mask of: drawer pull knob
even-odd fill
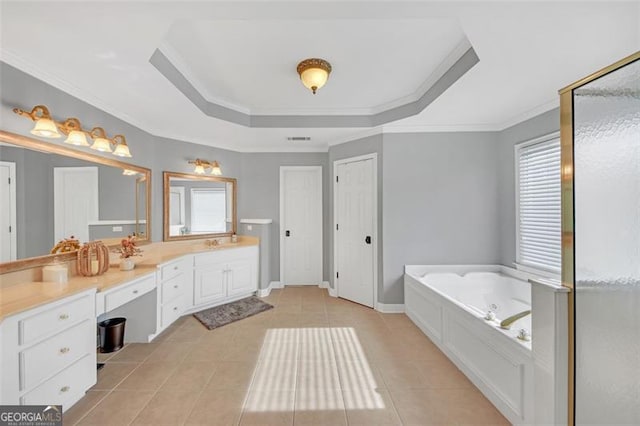
[[[174,266],[173,270],[174,268],[174,270],[178,270],[178,266]]]
[[[133,290],[133,294],[138,294],[138,290]]]
[[[69,315],[65,313],[61,314],[59,316],[60,321],[61,320],[65,320],[69,318]]]
[[[178,285],[174,285],[173,287],[174,289],[178,289],[179,286]]]
[[[70,390],[70,386],[65,386],[61,388],[60,391],[63,392],[68,392]]]
[[[176,311],[178,310],[178,307],[174,307],[173,310]]]
[[[63,354],[65,354],[69,352],[70,350],[70,348],[66,347],[64,347],[60,349],[60,353]]]

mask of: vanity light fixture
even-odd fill
[[[13,112],[19,115],[27,117],[35,121],[35,125],[31,132],[33,135],[49,138],[61,138],[61,133],[67,136],[64,142],[71,145],[87,147],[102,152],[110,152],[119,157],[132,157],[125,138],[123,135],[117,135],[112,138],[108,138],[104,129],[100,127],[96,127],[89,131],[84,130],[77,118],[69,118],[62,122],[56,122],[51,116],[47,107],[43,105],[36,105],[30,112],[14,107]],[[93,139],[93,144],[89,144],[87,136]],[[115,150],[111,149],[114,145]]]
[[[218,161],[208,162],[210,161],[199,159],[188,161],[189,164],[193,164],[195,166],[194,171],[195,174],[205,174],[207,169],[211,168],[211,174],[217,176],[223,175]]]
[[[304,86],[311,90],[315,95],[317,90],[325,85],[332,70],[331,64],[326,60],[319,58],[310,58],[304,60],[298,64],[297,71]]]

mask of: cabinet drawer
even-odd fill
[[[94,304],[94,299],[93,295],[87,295],[82,297],[46,310],[20,321],[19,325],[20,335],[20,344],[27,344],[45,336],[51,335],[63,330],[74,323],[93,316]]]
[[[155,286],[155,276],[152,275],[135,283],[130,284],[125,287],[108,292],[105,296],[105,311],[110,311],[152,290]]]
[[[21,397],[21,404],[26,405],[63,405],[63,409],[66,409],[68,404],[76,399],[95,383],[96,379],[96,373],[95,356],[87,355],[28,393]]]
[[[164,304],[174,299],[178,296],[184,294],[186,290],[186,283],[185,275],[183,274],[166,281],[161,284],[161,303]]]
[[[47,377],[58,371],[67,367],[84,356],[95,350],[95,320],[86,320],[78,324],[25,350],[20,353],[20,368],[21,390],[30,389]]]
[[[162,282],[163,281],[170,279],[186,271],[188,267],[188,260],[182,259],[162,266],[160,269],[160,274]]]
[[[162,328],[165,328],[179,318],[184,310],[185,305],[183,296],[180,296],[172,301],[162,306],[162,311],[161,324]]]

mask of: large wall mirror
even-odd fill
[[[221,236],[226,236],[236,233],[236,179],[211,176],[196,175],[183,173],[163,172],[164,182],[164,241],[203,238]]]
[[[75,254],[51,255],[50,251],[58,241],[73,236],[81,242],[101,240],[108,245],[118,244],[121,238],[135,234],[141,242],[150,239],[150,210],[151,170],[66,147],[58,143],[45,142],[0,130],[0,179],[4,182],[11,180],[11,185],[0,185],[0,196],[2,203],[0,218],[0,273],[36,266],[50,262],[54,256],[71,259]]]

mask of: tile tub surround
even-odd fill
[[[328,296],[326,288],[288,287],[274,290],[265,300],[276,307],[272,310],[211,331],[207,330],[191,316],[182,317],[150,344],[130,344],[116,354],[100,354],[99,359],[107,364],[98,374],[98,383],[73,407],[65,414],[65,424],[192,424],[231,425],[268,424],[361,425],[384,424],[509,424],[506,420],[416,326],[403,314],[383,314],[350,302]]]
[[[248,246],[254,246],[259,244],[259,238],[240,235],[237,243],[230,243],[229,238],[219,238],[221,245],[213,247],[204,246],[205,239],[173,242],[161,242],[141,245],[143,256],[133,258],[136,265],[135,270],[123,272],[118,269],[119,258],[117,254],[111,254],[110,269],[103,275],[92,277],[72,276],[67,283],[62,284],[54,283],[44,283],[40,281],[41,275],[39,268],[0,275],[0,321],[9,316],[64,298],[91,288],[96,288],[98,292],[104,291],[134,279],[155,273],[158,265],[172,260],[186,254],[215,251]]]

